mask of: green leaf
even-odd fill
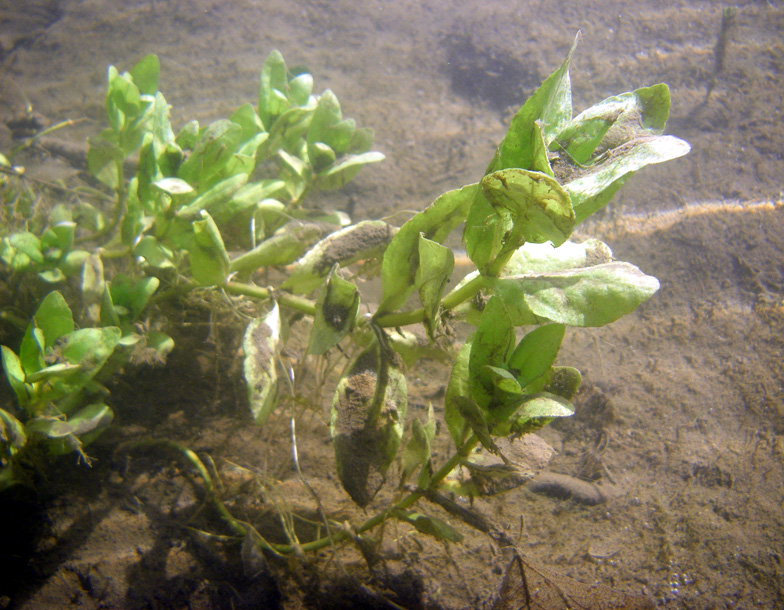
[[[382,350],[377,343],[362,352],[354,361],[339,383],[332,402],[330,429],[336,456],[338,475],[342,485],[357,505],[364,507],[369,503],[384,483],[387,470],[394,460],[402,438],[407,404],[407,393],[405,377],[392,357],[394,352]]]
[[[477,405],[475,401],[466,396],[456,396],[455,401],[460,414],[471,430],[486,449],[492,453],[497,453],[498,449],[491,435],[486,416],[482,409]]]
[[[113,352],[121,337],[121,330],[116,327],[104,327],[102,328],[91,328],[79,329],[65,336],[64,345],[62,349],[62,355],[68,363],[82,365],[81,373],[88,378],[92,377],[103,365]]]
[[[417,486],[424,489],[429,486],[431,475],[431,461],[432,445],[434,441],[436,432],[436,423],[432,403],[429,402],[426,419],[424,424],[418,419],[413,420],[409,439],[401,455],[401,478],[399,486],[402,488],[417,468],[421,468],[417,482]]]
[[[137,243],[133,251],[135,256],[144,258],[149,266],[159,269],[173,268],[174,254],[172,250],[158,241],[154,236],[146,235]]]
[[[321,171],[336,161],[336,155],[334,150],[326,144],[320,142],[316,142],[309,147],[309,153],[308,151],[309,160],[315,172]]]
[[[548,242],[540,244],[528,243],[514,253],[503,269],[503,275],[507,276],[522,275],[533,273],[542,273],[587,267],[600,264],[613,262],[612,252],[606,244],[596,239],[588,239],[579,243],[568,241],[556,248]]]
[[[299,257],[321,237],[321,228],[314,224],[305,224],[297,226],[287,227],[285,231],[273,235],[251,250],[231,261],[230,272],[251,272],[269,266],[280,266],[289,264]]]
[[[658,279],[643,274],[637,267],[627,263],[613,262],[580,269],[573,269],[548,273],[513,276],[493,280],[493,290],[504,302],[515,307],[514,314],[515,322],[530,323],[543,320],[547,320],[573,326],[603,326],[631,312],[655,293],[659,287]],[[529,320],[525,320],[528,311]]]
[[[579,177],[564,185],[565,190],[569,193],[575,213],[575,224],[579,223],[605,205],[614,194],[631,174],[646,165],[665,162],[687,154],[691,150],[688,143],[673,136],[660,136],[642,135],[634,139],[623,143],[612,149],[610,154],[598,161]]]
[[[569,64],[579,38],[578,34],[565,60],[558,70],[551,74],[523,105],[511,121],[509,128],[496,153],[486,173],[508,168],[537,169],[541,171],[546,159],[535,160],[536,140],[543,137],[548,143],[563,127],[571,118],[572,107],[571,100],[571,89],[569,75]],[[539,150],[540,155],[547,152]]]
[[[230,121],[238,125],[242,128],[241,141],[246,142],[258,134],[264,131],[264,126],[261,120],[251,104],[247,103],[239,107],[229,118]]]
[[[191,273],[194,280],[200,284],[209,286],[216,285],[222,285],[225,281],[229,271],[230,263],[229,257],[219,230],[213,219],[206,211],[202,210],[200,214],[203,220],[193,221],[193,238],[188,248]]]
[[[439,540],[449,542],[457,543],[463,541],[463,536],[451,526],[443,521],[434,517],[420,513],[400,510],[397,510],[393,513],[396,518],[413,526],[420,532],[434,537]]]
[[[19,404],[22,408],[26,408],[30,403],[30,390],[25,381],[25,373],[20,359],[14,351],[5,346],[1,346],[2,354],[3,369],[9,382],[17,397]]]
[[[453,364],[444,399],[444,417],[447,427],[456,447],[461,447],[467,435],[468,429],[466,421],[461,413],[458,401],[459,397],[465,397],[470,396],[469,375],[469,361],[473,337],[470,337],[461,348]]]
[[[482,410],[492,410],[495,386],[491,377],[485,368],[487,366],[503,368],[508,360],[515,342],[515,335],[506,307],[500,298],[493,296],[487,301],[473,340],[469,360],[469,386],[471,390],[470,396]]]
[[[454,255],[451,249],[426,238],[423,233],[420,233],[419,245],[419,265],[416,272],[415,281],[424,310],[424,323],[430,338],[434,340],[440,323],[440,308],[441,298],[454,269]]]
[[[126,129],[130,123],[129,119],[135,119],[141,111],[141,102],[139,89],[133,82],[129,73],[120,74],[112,65],[108,71],[107,113],[110,124],[115,132],[119,133]]]
[[[177,211],[177,216],[183,218],[189,218],[194,217],[199,214],[202,210],[209,212],[211,216],[216,216],[221,215],[227,220],[225,212],[223,208],[232,198],[245,184],[248,178],[248,173],[239,173],[223,180],[214,185],[191,202]]]
[[[509,419],[511,433],[520,435],[529,433],[545,425],[555,418],[560,417],[567,417],[574,414],[574,408],[567,400],[559,396],[543,392],[538,394],[527,396],[515,412]],[[493,433],[501,433],[495,429]]]
[[[335,149],[334,140],[331,133],[335,125],[339,124],[342,119],[342,114],[339,102],[335,95],[331,90],[327,89],[319,98],[309,126],[306,141],[308,148],[308,156],[312,159],[311,149],[317,143],[323,143]],[[346,141],[350,141],[350,137]]]
[[[96,403],[84,407],[67,421],[50,417],[38,417],[27,424],[26,429],[28,435],[39,435],[49,439],[47,446],[51,455],[63,455],[75,451],[82,453],[82,446],[87,444],[96,438],[98,434],[110,424],[113,419],[113,413],[109,407],[101,403]]]
[[[427,239],[441,244],[455,227],[464,221],[470,204],[479,187],[478,183],[445,193],[424,209],[415,215],[400,228],[386,250],[382,265],[382,278],[383,294],[376,316],[393,311],[403,306],[416,286],[417,272],[420,264],[419,257],[420,233]]]
[[[313,325],[310,335],[308,353],[322,355],[338,343],[344,337],[353,330],[360,302],[360,295],[356,285],[343,279],[337,274],[338,264],[336,264],[328,276],[325,284],[318,297]]]
[[[193,185],[200,185],[205,183],[223,169],[235,153],[242,138],[242,127],[226,119],[222,119],[213,123],[205,130],[188,158],[183,162],[178,171],[178,177]]]
[[[574,214],[568,193],[562,188],[554,178],[542,173],[513,168],[497,171],[482,178],[482,190],[489,203],[500,213],[507,212],[512,216],[512,232],[505,239],[503,250],[516,250],[525,242],[543,243],[550,240],[555,246],[562,244],[569,236],[574,225]]]
[[[263,160],[281,152],[281,147],[300,148],[299,140],[306,131],[313,112],[316,106],[316,100],[312,98],[307,105],[300,107],[292,107],[285,111],[282,115],[275,119],[272,127],[269,131],[269,137],[262,143],[257,152],[257,159]],[[305,150],[301,154],[305,156]]]
[[[81,287],[83,311],[84,320],[92,324],[97,324],[100,317],[100,305],[103,299],[105,288],[104,272],[102,260],[98,254],[93,253],[86,259],[82,269],[82,280]]]
[[[283,283],[282,288],[300,294],[309,293],[322,284],[323,280],[336,262],[345,267],[357,261],[380,257],[387,247],[395,230],[383,220],[376,221],[363,221],[335,232],[320,241],[300,259],[290,277]]]
[[[149,54],[137,63],[130,71],[131,78],[142,94],[154,95],[157,91],[160,71],[160,64],[157,56],[153,54]]]
[[[94,177],[112,190],[117,190],[119,187],[120,171],[125,155],[124,151],[120,148],[116,136],[111,129],[103,130],[97,137],[89,139],[89,145],[87,157],[88,168]]]
[[[521,386],[512,372],[504,368],[489,365],[485,365],[482,369],[483,374],[490,380],[494,388],[494,402],[501,404],[507,403],[511,400],[516,400],[523,394]]]
[[[190,194],[194,192],[194,188],[185,181],[179,178],[172,177],[168,177],[153,182],[152,185],[166,193],[173,196]]]
[[[200,135],[200,129],[198,121],[192,120],[184,125],[175,137],[175,143],[182,149],[193,150],[198,143]]]
[[[573,162],[582,165],[586,164],[602,142],[599,152],[604,152],[624,141],[628,141],[634,136],[646,132],[650,135],[659,135],[664,128],[669,112],[670,101],[669,88],[664,83],[610,97],[582,112],[571,120],[555,138],[554,144],[566,151]],[[613,133],[607,133],[612,127]]]
[[[120,315],[115,307],[110,290],[110,283],[106,282],[100,305],[100,319],[99,321],[101,326],[121,326]]]
[[[19,355],[25,373],[29,374],[39,370],[45,366],[44,347],[45,340],[43,332],[33,323],[28,325],[20,346]]]
[[[512,221],[509,214],[504,215],[498,214],[479,188],[475,192],[466,217],[463,239],[467,254],[475,266],[484,274],[488,265],[498,257],[504,245],[504,237],[512,230]]]
[[[278,50],[273,50],[266,59],[261,72],[258,105],[258,113],[265,129],[269,131],[275,119],[288,108],[288,101],[283,93],[286,89],[288,82],[286,66],[282,55]]]
[[[154,138],[152,133],[145,133],[139,153],[139,157],[136,174],[136,194],[142,201],[147,201],[156,197],[156,193],[151,192],[151,184],[162,178],[163,175],[155,158],[154,143]]]
[[[11,235],[9,239],[11,246],[28,257],[33,262],[39,264],[44,263],[44,257],[41,251],[41,240],[34,234],[30,232],[18,232]]]
[[[47,294],[39,306],[34,317],[34,323],[43,332],[44,338],[44,348],[47,349],[51,347],[63,336],[73,332],[74,328],[74,322],[72,313],[65,299],[61,293],[56,290]]]
[[[108,406],[102,403],[94,403],[86,406],[70,417],[68,421],[73,429],[73,433],[80,437],[85,444],[90,441],[83,438],[89,434],[98,431],[108,426],[113,419],[113,412]]]
[[[70,251],[73,244],[76,223],[70,220],[64,220],[55,223],[47,229],[42,236],[41,241],[41,251],[45,253],[46,257],[59,259]],[[49,252],[56,249],[56,256]]]
[[[343,156],[336,161],[317,173],[315,180],[315,184],[322,189],[328,189],[339,188],[343,186],[356,176],[359,171],[364,165],[382,161],[385,157],[383,153],[374,151],[357,154],[351,154]]]
[[[153,110],[153,122],[152,129],[155,159],[160,169],[164,175],[170,175],[175,172],[182,157],[182,151],[177,144],[170,120],[170,108],[163,95],[158,91],[155,95]]]
[[[431,453],[430,442],[424,426],[419,419],[413,419],[409,439],[404,448],[401,454],[401,473],[400,488],[404,485],[417,468],[424,467],[429,462]]]
[[[220,222],[224,222],[239,212],[252,208],[258,209],[263,203],[280,192],[285,186],[285,181],[276,179],[267,179],[256,182],[246,184],[238,191],[234,195],[228,203],[221,207],[221,214],[216,216],[216,221]]]
[[[113,303],[117,306],[127,309],[130,313],[132,321],[138,319],[152,296],[156,291],[160,284],[160,279],[151,276],[131,278],[123,274],[118,274],[112,281],[110,285],[111,299]]]
[[[149,331],[146,335],[146,347],[154,349],[157,353],[158,358],[163,361],[166,357],[174,348],[175,344],[173,339],[168,335],[162,332],[156,331]]]
[[[280,348],[281,330],[281,320],[278,304],[274,303],[270,312],[265,316],[252,320],[246,329],[243,340],[244,360],[243,368],[249,399],[251,412],[256,422],[261,426],[266,422],[276,403],[277,381],[276,361],[277,353]]]
[[[22,423],[10,413],[0,408],[0,464],[5,467],[13,456],[21,449],[23,448],[27,441]],[[0,490],[2,490],[2,481],[0,478]]]
[[[507,364],[508,368],[515,374],[519,384],[524,388],[549,370],[556,358],[564,336],[565,328],[564,324],[548,324],[537,328],[526,334],[516,347]]]
[[[53,378],[62,378],[67,377],[81,370],[81,365],[64,363],[58,363],[46,367],[39,370],[26,376],[26,382],[31,384],[41,381],[49,380]]]
[[[290,80],[288,84],[289,89],[288,96],[293,103],[302,106],[307,105],[313,89],[313,77],[307,73],[303,73]]]

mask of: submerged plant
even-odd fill
[[[75,239],[76,224],[65,208],[54,208],[44,234],[22,231],[3,236],[0,256],[10,274],[33,275],[56,286],[75,278],[83,305],[79,331],[62,290],[48,293],[33,316],[18,352],[3,346],[4,369],[18,399],[16,410],[2,410],[0,488],[18,481],[26,449],[33,440],[53,453],[78,451],[112,419],[101,380],[143,347],[164,356],[174,347],[170,338],[148,324],[149,303],[208,289],[246,297],[259,305],[244,334],[244,373],[253,419],[265,426],[285,392],[280,362],[293,315],[311,317],[306,353],[319,357],[338,349],[352,356],[333,393],[329,425],[337,474],[347,494],[361,507],[371,504],[397,462],[397,497],[352,530],[326,520],[327,537],[274,545],[228,513],[200,459],[180,445],[167,443],[197,467],[211,498],[233,531],[272,553],[315,550],[359,535],[392,518],[443,540],[459,540],[457,529],[413,507],[423,496],[448,507],[443,491],[472,495],[496,493],[525,483],[546,460],[542,444],[530,433],[554,419],[573,414],[571,402],[581,382],[578,370],[554,364],[567,326],[603,326],[630,312],[658,291],[658,282],[631,264],[614,260],[608,246],[598,240],[570,241],[574,227],[605,205],[633,173],[648,164],[670,160],[689,152],[688,143],[662,134],[669,111],[669,90],[663,83],[609,98],[573,117],[569,71],[572,52],[517,112],[484,175],[475,183],[445,193],[398,228],[378,219],[352,224],[344,213],[310,210],[303,204],[311,190],[343,186],[365,165],[384,158],[371,150],[373,133],[344,118],[334,93],[314,95],[311,75],[289,73],[280,54],[273,51],[263,66],[257,105],[244,104],[228,118],[204,127],[189,122],[175,135],[169,120],[169,106],[158,90],[158,58],[148,55],[127,74],[110,67],[106,106],[110,126],[90,142],[89,170],[113,193],[114,208],[92,234]],[[419,358],[437,355],[451,365],[442,414],[454,451],[438,464],[432,450],[437,428],[432,405],[425,419],[407,422],[406,370]],[[380,268],[381,301],[363,314],[361,289],[345,268],[361,261],[359,276]],[[475,269],[448,292],[456,256],[445,240],[462,225],[462,244]],[[459,321],[473,328],[459,349],[444,348]],[[473,450],[480,444],[498,460],[482,464]],[[461,465],[471,476],[459,483],[447,478]],[[139,154],[134,174],[125,176],[131,154]],[[422,324],[424,341],[404,328]],[[266,272],[274,268],[282,278],[271,285]],[[93,249],[74,249],[76,241]]]

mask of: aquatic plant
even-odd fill
[[[142,350],[163,362],[174,341],[150,322],[149,304],[205,291],[245,297],[258,309],[244,333],[244,375],[253,419],[265,426],[293,381],[281,358],[293,315],[312,318],[305,357],[341,352],[351,356],[331,401],[330,430],[338,479],[357,506],[369,506],[398,462],[397,497],[351,531],[324,518],[328,536],[275,545],[227,511],[203,462],[189,449],[170,441],[140,441],[134,447],[158,445],[175,451],[197,469],[213,502],[232,531],[262,549],[277,554],[314,550],[358,536],[389,519],[400,520],[427,534],[452,542],[461,536],[452,526],[413,507],[424,497],[461,516],[442,494],[446,489],[468,495],[495,494],[525,483],[544,460],[531,432],[556,418],[569,416],[581,376],[576,369],[554,364],[567,326],[603,326],[632,311],[656,292],[659,282],[630,264],[614,260],[608,246],[598,240],[570,241],[573,228],[604,206],[633,173],[648,164],[677,158],[690,150],[684,141],[662,134],[669,111],[669,90],[663,83],[611,97],[573,117],[569,68],[574,46],[563,63],[518,110],[480,181],[445,193],[398,228],[380,219],[351,224],[345,213],[308,209],[304,204],[311,190],[341,187],[383,154],[371,151],[374,133],[345,118],[333,92],[314,95],[311,75],[289,73],[280,52],[272,52],[262,68],[257,105],[243,104],[229,117],[203,127],[193,120],[174,134],[166,100],[158,90],[159,63],[152,54],[124,73],[109,67],[106,106],[109,127],[91,140],[87,159],[90,171],[111,193],[112,209],[104,213],[98,205],[54,206],[41,228],[29,213],[19,212],[27,226],[2,237],[0,256],[12,284],[34,277],[52,288],[31,315],[5,308],[3,319],[26,328],[18,351],[2,347],[4,370],[18,401],[14,410],[0,410],[0,488],[29,479],[30,468],[43,462],[32,454],[76,452],[89,462],[84,446],[112,421],[105,381]],[[454,450],[441,464],[432,457],[436,432],[435,409],[407,424],[407,366],[436,354],[451,366],[442,413]],[[462,244],[475,269],[448,292],[456,255],[444,242],[462,225]],[[381,270],[381,298],[363,314],[361,288],[346,270],[353,265],[357,277]],[[452,350],[451,328],[460,321],[473,327],[463,345]],[[2,157],[7,186],[24,178]],[[498,460],[482,464],[473,450],[480,444]],[[459,483],[447,477],[462,466],[470,476]],[[404,329],[422,324],[424,339]],[[76,233],[86,220],[92,230]]]

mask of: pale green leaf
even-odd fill
[[[454,255],[451,249],[426,238],[423,233],[420,233],[419,245],[419,264],[415,278],[415,284],[419,291],[420,300],[423,306],[425,316],[424,321],[429,337],[434,340],[440,323],[440,308],[441,298],[454,269]]]
[[[266,422],[276,403],[277,381],[276,361],[281,339],[281,321],[279,308],[276,302],[266,316],[252,320],[246,329],[243,340],[244,360],[244,374],[248,392],[251,412],[256,422],[261,425]]]

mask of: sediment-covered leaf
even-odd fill
[[[320,241],[298,261],[290,277],[283,283],[282,288],[298,294],[308,293],[319,287],[335,263],[340,263],[343,267],[361,260],[379,257],[385,250],[395,232],[394,228],[383,221],[363,221],[335,232]]]
[[[385,481],[386,472],[396,456],[402,438],[407,402],[407,394],[405,378],[397,363],[395,353],[382,348],[376,342],[357,357],[348,371],[340,380],[332,403],[331,420],[331,434],[336,457],[338,475],[344,488],[358,505],[364,507],[370,502]]]

